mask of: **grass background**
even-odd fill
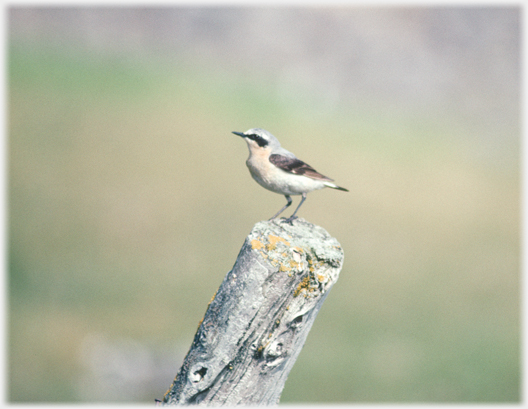
[[[257,221],[269,218],[285,203],[283,198],[259,187],[250,177],[245,165],[247,146],[230,132],[263,126],[277,136],[285,147],[351,192],[323,191],[310,194],[299,215],[321,226],[340,241],[346,256],[339,280],[321,310],[283,392],[281,403],[329,402],[520,402],[520,199],[518,126],[496,135],[501,149],[492,159],[480,156],[479,124],[462,123],[456,116],[400,115],[370,107],[359,110],[343,104],[328,114],[315,96],[298,94],[296,100],[278,99],[263,77],[238,74],[189,61],[177,65],[161,56],[141,59],[71,47],[54,47],[11,41],[8,50],[8,401],[13,402],[151,402],[162,397],[177,372],[209,300],[234,262],[246,236]]]

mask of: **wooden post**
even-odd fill
[[[344,256],[339,243],[322,228],[299,218],[291,225],[280,220],[257,223],[245,241],[232,270],[228,272],[214,297],[211,301],[181,368],[160,404],[173,405],[273,405],[278,404],[287,377],[304,343],[317,314],[329,291],[338,278]]]

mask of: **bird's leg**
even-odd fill
[[[285,195],[285,196],[287,200],[287,204],[276,214],[270,219],[269,220],[275,219],[278,216],[288,207],[292,204],[292,200],[290,196],[289,195]]]
[[[305,200],[307,196],[307,194],[306,193],[302,193],[302,198],[298,206],[294,212],[289,218],[285,219],[285,222],[292,224],[293,220],[294,220],[298,217],[296,216],[295,216],[297,212]]]

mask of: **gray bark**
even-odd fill
[[[161,403],[175,405],[197,404],[204,405],[277,405],[287,377],[304,344],[309,331],[329,291],[338,278],[344,256],[339,243],[322,228],[297,218],[292,225],[278,220],[257,223],[245,241],[232,270],[228,272],[208,307],[181,368]]]

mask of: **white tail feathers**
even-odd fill
[[[338,186],[332,183],[325,183],[325,186],[338,190],[340,190],[348,192],[348,189]]]

